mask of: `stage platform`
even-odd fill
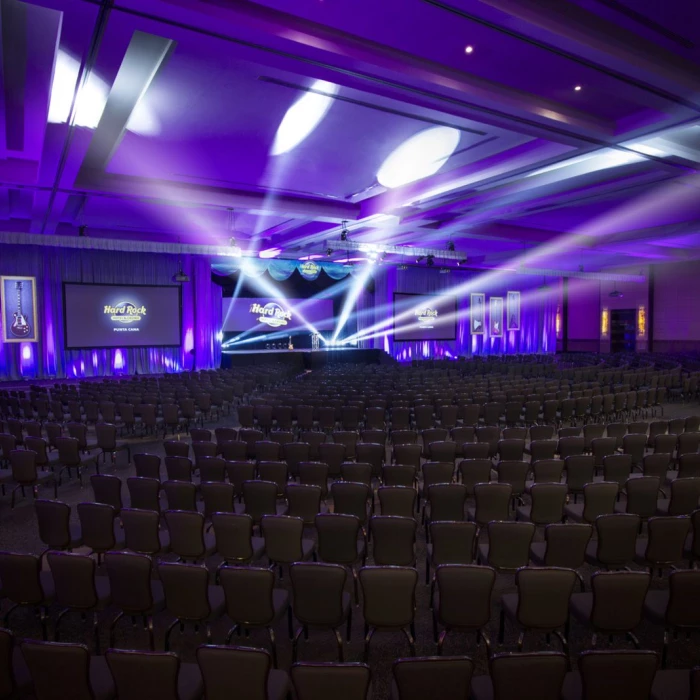
[[[278,350],[261,349],[257,350],[222,350],[222,368],[241,366],[260,365],[281,362],[298,366],[300,370],[317,369],[330,364],[352,363],[371,364],[395,364],[394,360],[380,349],[364,349],[341,347],[337,348],[325,348],[314,351],[308,349]]]

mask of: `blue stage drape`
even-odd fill
[[[404,270],[394,267],[379,267],[374,275],[374,295],[366,292],[359,296],[357,307],[358,333],[374,327],[375,337],[359,341],[357,346],[381,348],[399,361],[409,361],[415,359],[500,354],[537,353],[553,353],[556,349],[555,319],[559,288],[555,286],[542,288],[542,279],[514,273],[451,270],[449,274],[440,273],[438,268],[410,267]],[[457,298],[458,318],[455,341],[393,341],[393,292],[425,294],[454,294]],[[489,297],[496,296],[504,298],[504,320],[507,291],[521,291],[520,331],[506,331],[502,337],[489,337],[488,332],[484,335],[470,335],[469,305],[471,293],[481,292],[486,295],[486,311],[488,320]]]
[[[180,264],[180,256],[166,254],[70,249],[32,245],[0,245],[0,275],[24,275],[37,277],[37,301],[40,330],[38,343],[0,343],[0,379],[107,376],[111,375],[160,373],[213,368],[220,365],[220,343],[216,336],[221,327],[221,287],[212,283],[210,259],[204,256],[182,255],[182,269],[190,276],[191,282],[182,284],[182,347],[148,348],[117,348],[106,350],[65,350],[64,345],[63,302],[62,283],[67,282],[168,285]]]

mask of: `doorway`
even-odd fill
[[[617,309],[611,311],[611,352],[615,353],[620,352],[636,352],[636,309]]]

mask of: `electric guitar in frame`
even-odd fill
[[[17,310],[13,314],[14,320],[10,327],[10,333],[17,338],[25,338],[31,334],[32,329],[27,319],[22,310],[22,282],[16,282],[15,285],[17,293]]]

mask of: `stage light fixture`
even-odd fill
[[[415,260],[417,262],[415,263],[420,263],[424,258],[424,256],[417,256]]]
[[[473,53],[473,46],[469,45],[468,44],[465,48],[465,52],[466,54],[470,54]]]
[[[432,255],[428,255],[426,261],[426,265],[429,267],[433,267],[434,263],[434,256]]]
[[[333,249],[329,247],[328,249],[327,247],[326,254],[327,256],[331,256],[333,253]]]
[[[453,241],[449,241],[447,245],[447,250],[451,252],[454,252],[455,250],[455,245]]]

